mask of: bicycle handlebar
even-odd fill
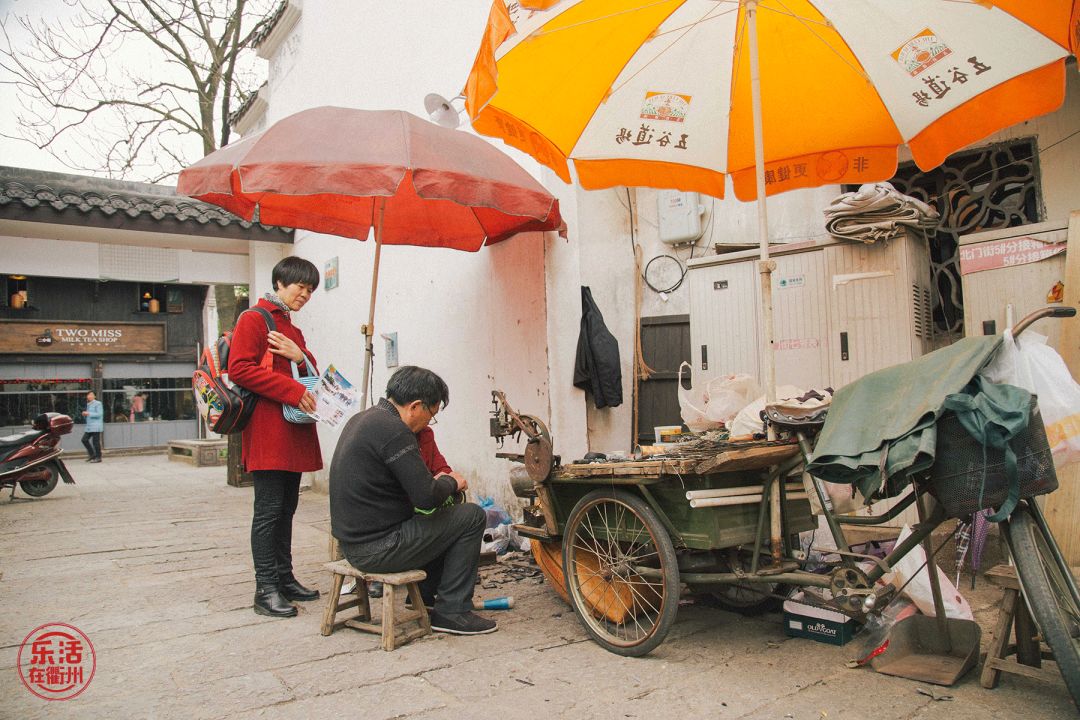
[[[1077,308],[1069,306],[1060,306],[1054,305],[1041,308],[1030,313],[1021,319],[1012,329],[1013,338],[1017,337],[1032,324],[1037,321],[1046,317],[1061,318],[1074,317],[1077,313]]]

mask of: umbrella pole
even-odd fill
[[[763,334],[761,351],[763,366],[763,379],[767,403],[776,400],[773,311],[771,275],[776,263],[769,258],[768,223],[766,198],[763,137],[763,130],[756,20],[758,0],[746,0],[746,13],[748,28],[754,140],[758,228],[758,237],[760,252],[759,266],[763,324]]]
[[[379,215],[375,230],[375,249],[369,306],[368,323],[361,328],[365,338],[365,353],[361,395],[361,410],[367,409],[369,405],[369,393],[370,379],[373,362],[373,342],[375,309],[382,242],[382,225],[385,206],[385,199],[380,197]]]
[[[757,202],[758,234],[760,252],[759,269],[763,325],[761,352],[766,403],[774,402],[776,398],[773,313],[771,275],[776,266],[769,256],[769,245],[764,163],[763,129],[756,19],[757,13],[757,0],[746,0],[746,11],[749,45]],[[770,535],[772,556],[775,564],[779,567],[782,559],[782,535],[780,482],[772,482],[770,490]],[[769,440],[775,439],[775,431],[770,424],[768,432]]]

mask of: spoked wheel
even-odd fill
[[[790,592],[789,586],[776,583],[763,583],[741,582],[709,587],[703,598],[707,604],[748,616],[752,616],[777,610],[782,606],[782,598]],[[751,568],[750,556],[744,553],[738,555],[733,548],[728,561],[729,569],[733,571],[737,567],[746,572]]]
[[[607,651],[626,656],[643,656],[662,642],[674,621],[677,610],[680,585],[676,557],[670,537],[654,511],[640,498],[628,492],[615,490],[595,490],[586,495],[573,507],[565,529],[563,547],[563,560],[567,591],[574,609],[589,635]]]
[[[1010,546],[1021,584],[1032,614],[1050,648],[1074,702],[1080,709],[1080,608],[1070,589],[1066,573],[1071,572],[1056,561],[1052,546],[1052,540],[1035,520],[1027,507],[1021,503],[1009,518],[1006,528]]]

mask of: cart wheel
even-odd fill
[[[747,616],[754,616],[778,610],[782,607],[783,598],[790,593],[791,587],[777,583],[745,583],[730,583],[718,586],[713,586],[704,591],[701,597],[705,604],[711,605]],[[750,556],[745,552],[735,554],[735,550],[728,559],[729,570],[749,572],[751,567]]]
[[[747,616],[754,616],[779,610],[782,606],[782,597],[791,591],[788,586],[779,584],[739,584],[731,583],[707,592],[702,598],[706,604]]]
[[[584,496],[571,511],[564,534],[563,561],[567,592],[576,613],[590,636],[608,651],[625,656],[643,656],[663,641],[675,618],[680,587],[676,556],[671,540],[656,514],[643,500],[626,491],[596,490]]]

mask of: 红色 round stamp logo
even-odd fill
[[[25,687],[33,694],[46,700],[69,700],[81,694],[90,684],[96,669],[96,655],[92,644],[86,634],[74,626],[63,623],[47,623],[31,631],[20,645],[17,662],[18,672]]]

